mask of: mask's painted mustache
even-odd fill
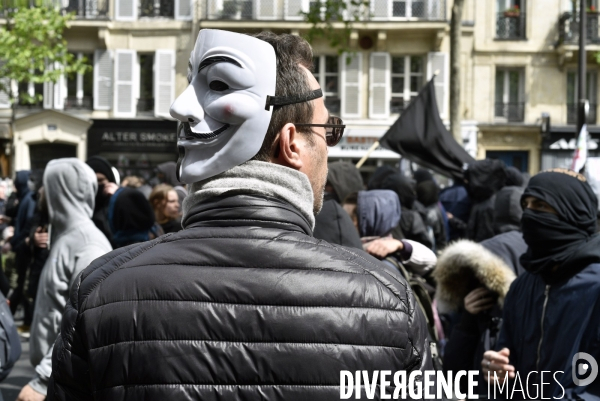
[[[230,125],[226,124],[214,131],[210,132],[200,133],[196,133],[191,130],[189,123],[181,123],[180,126],[178,136],[179,139],[184,139],[188,140],[199,139],[201,140],[212,139],[216,137],[230,127]]]

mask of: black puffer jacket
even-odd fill
[[[53,356],[53,376],[49,388],[49,400],[339,400],[340,370],[424,370],[432,368],[425,323],[412,294],[399,274],[361,251],[332,245],[312,238],[308,222],[294,207],[279,200],[245,195],[231,195],[195,205],[184,222],[184,230],[152,241],[116,250],[96,260],[83,273],[73,287]]]

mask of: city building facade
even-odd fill
[[[65,77],[55,84],[36,85],[20,84],[18,90],[44,94],[44,101],[38,105],[18,105],[14,133],[8,123],[9,106],[0,93],[0,155],[4,175],[13,170],[42,167],[53,157],[104,155],[125,175],[136,174],[148,178],[157,164],[176,159],[176,122],[167,114],[172,100],[185,89],[188,58],[199,30],[209,28],[251,33],[266,30],[304,35],[311,27],[300,14],[319,4],[313,0],[78,0],[64,10],[77,13],[66,35],[70,50],[79,57],[86,57],[93,67],[89,73],[73,77]],[[573,0],[464,0],[460,68],[461,87],[462,145],[476,158],[498,158],[530,174],[549,167],[569,166],[575,143],[577,87],[578,19]],[[450,16],[453,0],[369,0],[369,10],[351,25],[349,52],[340,55],[325,38],[314,41],[314,74],[324,89],[325,101],[331,113],[340,115],[348,126],[343,140],[329,152],[329,159],[356,162],[381,137],[434,75],[439,112],[444,122],[449,123],[450,39]],[[598,67],[595,54],[600,51],[600,35],[595,0],[590,0],[588,14],[588,51],[587,96],[591,104],[588,118],[590,155],[597,155],[600,128],[597,124]],[[366,175],[382,164],[398,164],[399,155],[378,147],[361,170]],[[547,115],[551,124],[542,132],[542,123]],[[335,29],[344,29],[343,22],[332,22]]]

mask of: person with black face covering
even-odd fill
[[[111,196],[117,191],[119,187],[111,165],[106,159],[100,156],[92,156],[85,162],[96,174],[98,184],[98,188],[95,200],[95,206],[92,220],[96,226],[107,238],[113,245],[112,234],[108,218],[108,207]]]
[[[543,391],[543,397],[558,399],[598,399],[600,392],[600,380],[582,386],[574,384],[573,359],[577,353],[586,353],[600,361],[600,344],[597,337],[600,323],[600,236],[596,232],[596,216],[598,201],[585,177],[572,171],[560,169],[555,169],[539,173],[531,179],[521,198],[521,203],[524,210],[521,222],[523,237],[528,246],[527,252],[521,256],[521,263],[526,271],[513,282],[505,301],[502,327],[498,342],[499,352],[487,351],[481,363],[484,377],[495,372],[503,380],[505,374],[514,379],[518,373],[531,399],[535,393]],[[534,373],[527,378],[528,372],[550,371],[555,377]]]

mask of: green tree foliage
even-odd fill
[[[68,22],[75,17],[71,14],[64,15],[55,7],[18,7],[11,9],[5,26],[0,27],[0,79],[0,91],[7,93],[14,104],[16,94],[10,90],[10,80],[19,83],[32,83],[57,82],[62,74],[69,75],[77,73],[84,73],[92,67],[87,64],[87,59],[76,59],[73,54],[67,51],[67,43],[63,35],[64,30],[68,27]],[[33,98],[26,93],[20,93],[20,102],[33,103],[42,101],[42,94],[36,94]]]
[[[312,2],[309,11],[301,13],[305,21],[311,24],[309,31],[303,36],[312,44],[317,38],[323,38],[327,40],[332,48],[337,50],[339,54],[350,51],[350,46],[349,41],[353,24],[357,22],[367,20],[369,16],[369,0],[320,0]]]

